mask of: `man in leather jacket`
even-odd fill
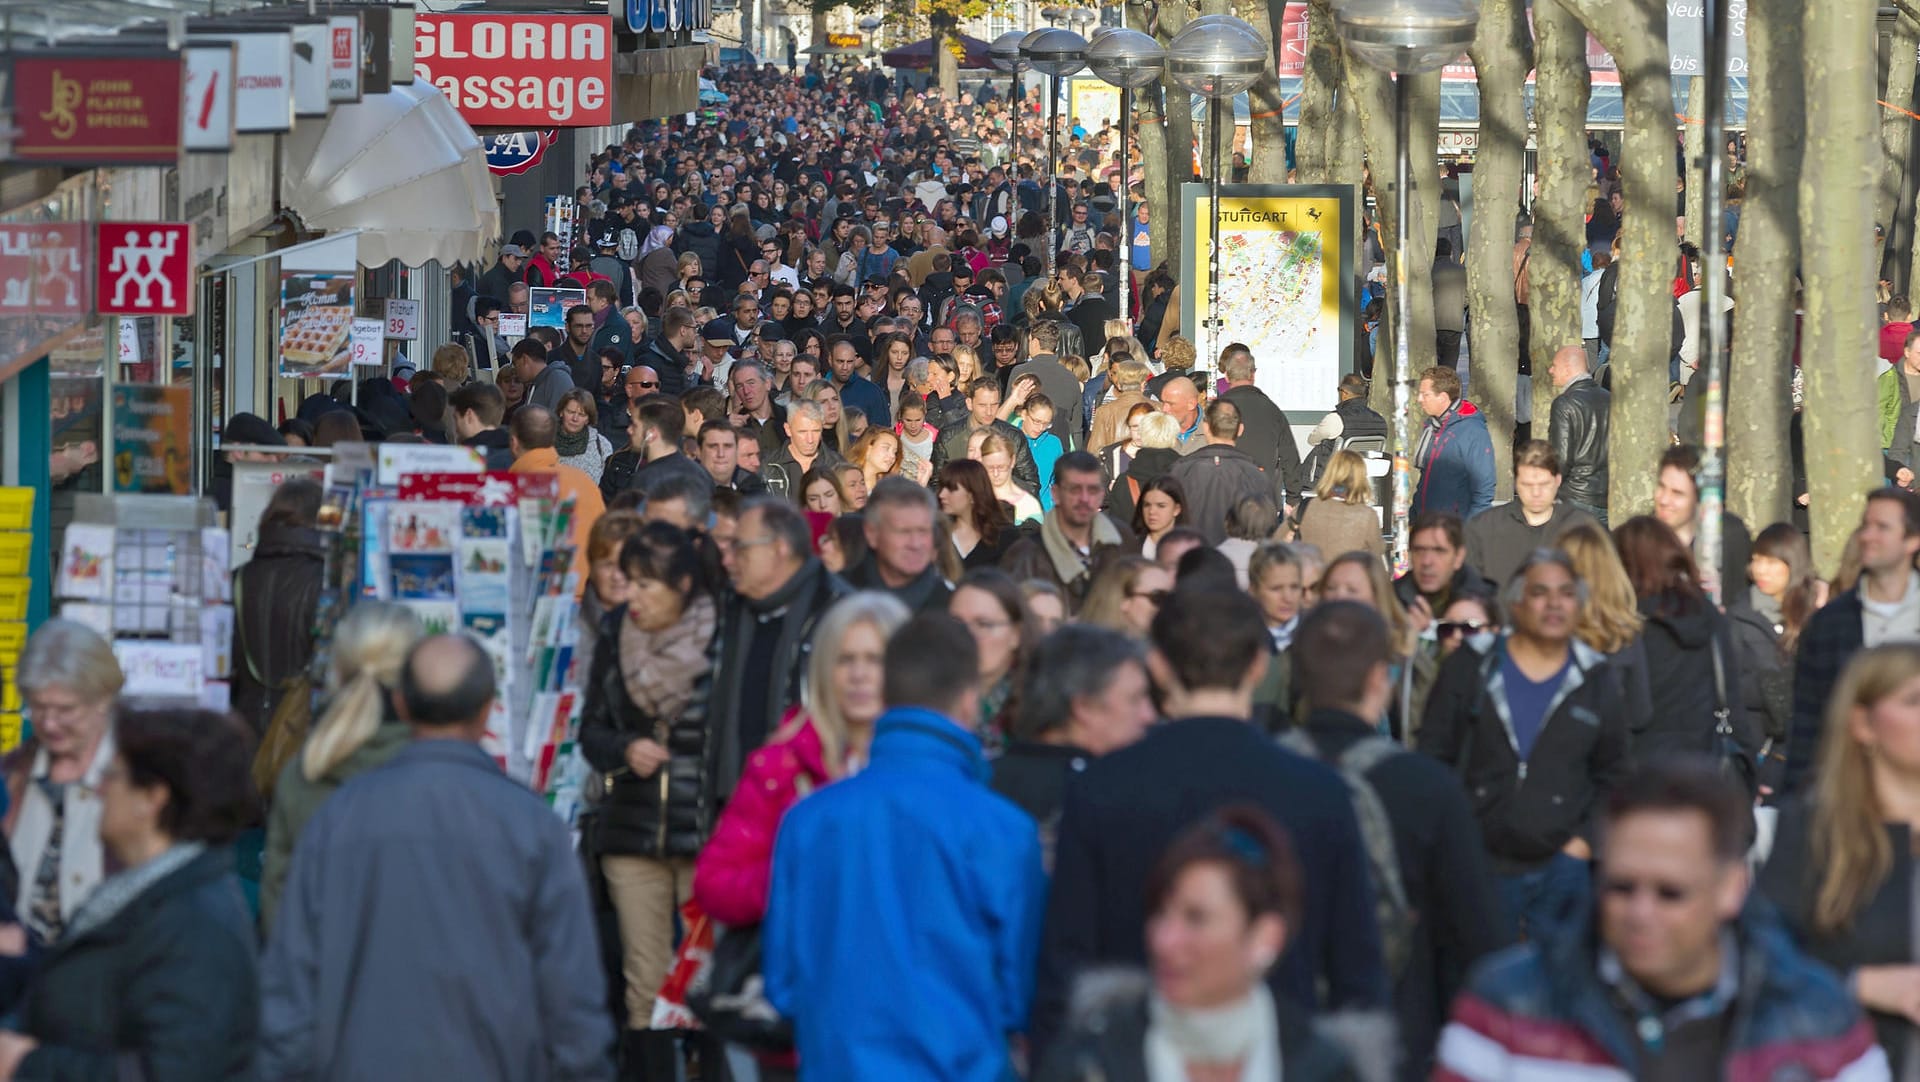
[[[1584,346],[1578,342],[1558,349],[1552,360],[1551,377],[1558,393],[1550,408],[1550,443],[1563,469],[1562,500],[1593,515],[1604,526],[1607,522],[1610,393],[1592,379]]]

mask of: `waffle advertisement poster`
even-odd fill
[[[279,369],[281,377],[296,379],[322,378],[331,379],[347,378],[350,365],[350,332],[354,315],[355,275],[351,273],[287,273],[281,275],[281,327],[279,343]]]

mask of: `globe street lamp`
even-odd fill
[[[1396,163],[1395,202],[1398,227],[1397,319],[1394,382],[1394,443],[1393,530],[1396,569],[1405,566],[1409,542],[1413,433],[1408,401],[1413,385],[1408,337],[1412,307],[1408,273],[1414,257],[1408,221],[1410,212],[1410,76],[1436,71],[1460,56],[1471,44],[1478,21],[1478,0],[1335,0],[1335,16],[1339,34],[1351,54],[1371,67],[1395,73],[1396,123]]]
[[[1085,65],[1086,41],[1071,30],[1050,27],[1030,33],[1022,42],[1021,52],[1033,70],[1049,76],[1047,234],[1045,249],[1045,272],[1050,279],[1055,271],[1056,247],[1054,234],[1058,222],[1057,143],[1058,131],[1057,120],[1060,78],[1079,72]]]
[[[1024,100],[1021,83],[1021,73],[1025,67],[1020,51],[1021,40],[1028,35],[1025,31],[1011,30],[997,37],[989,46],[988,55],[995,68],[1011,75],[1012,116],[1010,185],[1016,193],[1018,186],[1017,167],[1019,162],[1021,117]],[[1009,203],[1009,211],[1017,204]]]
[[[867,46],[867,53],[872,54],[878,51],[878,30],[882,27],[883,20],[878,16],[869,15],[859,20],[857,26],[864,33]]]
[[[1166,50],[1152,36],[1137,30],[1107,27],[1095,37],[1087,52],[1088,67],[1102,80],[1120,88],[1120,138],[1119,159],[1121,170],[1120,194],[1121,224],[1119,243],[1119,316],[1131,325],[1129,295],[1132,270],[1131,243],[1132,229],[1129,176],[1129,160],[1132,125],[1132,96],[1135,89],[1148,86],[1157,81],[1165,70]]]
[[[1221,178],[1219,133],[1223,103],[1251,87],[1274,69],[1268,44],[1249,23],[1231,16],[1215,15],[1194,19],[1168,43],[1165,63],[1168,76],[1181,87],[1210,101],[1208,126],[1209,156],[1209,275],[1205,327],[1208,364],[1218,357],[1220,266],[1219,219],[1221,212]]]

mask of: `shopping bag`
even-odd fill
[[[689,899],[679,910],[685,931],[671,967],[654,1001],[651,1027],[656,1030],[690,1030],[702,1028],[699,1019],[687,1005],[688,991],[711,966],[715,926],[694,900]]]

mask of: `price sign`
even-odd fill
[[[499,332],[502,336],[512,339],[518,339],[526,336],[528,319],[526,314],[501,311],[499,315]]]
[[[385,305],[384,338],[414,341],[419,337],[420,304],[419,300],[399,299],[387,299]]]
[[[139,325],[134,318],[121,318],[118,322],[117,345],[120,363],[129,365],[141,362]]]
[[[355,318],[350,327],[349,348],[352,366],[383,364],[383,333],[385,326],[382,320],[374,318]]]

